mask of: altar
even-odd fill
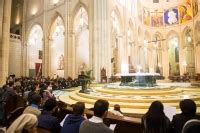
[[[151,87],[156,86],[156,77],[160,76],[160,74],[158,73],[128,73],[124,74],[117,74],[114,76],[121,77],[121,81],[120,86],[136,86]]]

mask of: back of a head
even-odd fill
[[[104,100],[97,100],[94,105],[94,116],[101,117],[105,114],[106,111],[108,111],[109,104],[108,101]]]
[[[8,129],[7,132],[8,133],[20,133],[23,131],[21,130],[27,129],[25,130],[30,130],[35,127],[37,126],[38,122],[37,117],[35,115],[31,114],[23,114],[17,118],[11,125]]]
[[[118,111],[122,111],[120,109],[120,105],[119,104],[115,104],[114,106],[114,110]]]
[[[148,112],[144,115],[143,120],[145,129],[144,127],[144,131],[145,130],[148,132],[162,133],[166,133],[168,129],[168,125],[169,121],[168,121],[166,116],[165,115],[163,110],[164,110],[163,104],[159,101],[154,101],[150,106]]]
[[[76,115],[83,115],[85,108],[85,104],[82,102],[77,102],[77,103],[73,105],[73,114]]]
[[[49,99],[45,102],[45,103],[44,107],[46,111],[52,111],[57,105],[57,103],[55,99],[51,98]]]
[[[34,93],[31,97],[31,104],[34,104],[39,105],[41,102],[41,98],[40,94],[35,93],[35,95]]]
[[[151,102],[153,103],[151,104],[147,113],[147,114],[152,115],[160,115],[164,114],[163,110],[164,110],[163,104],[159,101],[153,101],[155,102]]]
[[[185,99],[180,102],[180,107],[183,114],[188,115],[195,115],[196,113],[196,104],[193,100],[189,99]]]

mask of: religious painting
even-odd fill
[[[38,59],[42,59],[42,54],[43,54],[42,50],[39,50],[39,54]]]
[[[181,5],[180,5],[178,9],[179,9],[179,14],[180,20],[179,18],[180,22],[180,23],[184,23],[190,20],[192,20],[193,13],[192,8],[192,0],[184,0],[185,2]]]
[[[179,20],[178,15],[178,7],[174,7],[176,8],[170,8],[172,9],[165,10],[164,15],[164,20],[166,25],[169,25],[178,24],[179,21],[178,18]]]
[[[158,27],[163,26],[163,11],[159,11],[157,10],[153,12],[151,12],[151,25],[154,27]]]
[[[62,53],[58,58],[58,66],[57,70],[64,70],[64,55]]]
[[[145,25],[150,26],[150,21],[151,17],[150,16],[150,12],[147,8],[143,8],[143,21]]]
[[[197,15],[198,13],[198,0],[193,0],[192,3],[193,13],[193,17]]]

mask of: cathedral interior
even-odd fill
[[[0,85],[5,84],[8,76],[13,74],[17,77],[39,77],[43,76],[52,78],[59,77],[76,79],[83,72],[92,71],[93,83],[94,90],[90,94],[80,93],[75,89],[68,95],[69,92],[62,92],[68,94],[60,96],[60,100],[67,103],[74,103],[77,101],[82,101],[86,103],[87,108],[91,108],[95,100],[103,97],[109,100],[112,106],[121,100],[122,111],[128,114],[144,114],[152,101],[159,99],[169,105],[178,107],[180,100],[186,97],[194,99],[198,104],[198,112],[200,112],[199,103],[200,96],[199,89],[191,87],[187,88],[184,87],[192,84],[199,85],[200,73],[200,0],[0,0]],[[113,82],[118,80],[116,75],[134,75],[135,73],[152,74],[159,74],[158,84],[165,87],[163,90],[158,87],[147,90],[138,88],[131,89],[130,87],[124,88]],[[100,85],[103,89],[98,89]]]

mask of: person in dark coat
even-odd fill
[[[142,124],[144,131],[144,133],[171,133],[171,128],[170,121],[166,115],[165,115],[163,110],[164,110],[163,104],[159,101],[154,101],[149,108],[148,112],[142,117]]]
[[[52,115],[56,110],[57,108],[57,104],[55,99],[51,98],[49,99],[45,102],[44,109],[45,109],[42,113],[38,118],[38,127],[46,129],[50,131],[52,132],[50,133],[59,133],[61,128],[58,118],[56,118],[56,117]]]
[[[185,99],[181,101],[179,105],[182,112],[183,113],[178,114],[173,117],[172,124],[173,132],[176,133],[181,133],[182,131],[182,129],[184,125],[187,121],[192,119],[196,119],[200,120],[200,116],[196,115],[196,104],[193,100],[189,99]]]
[[[73,105],[73,114],[68,115],[65,120],[63,126],[62,130],[61,128],[61,133],[67,133],[65,132],[74,133],[79,133],[79,129],[81,124],[85,119],[84,116],[85,104],[81,102],[77,102],[77,103]]]

